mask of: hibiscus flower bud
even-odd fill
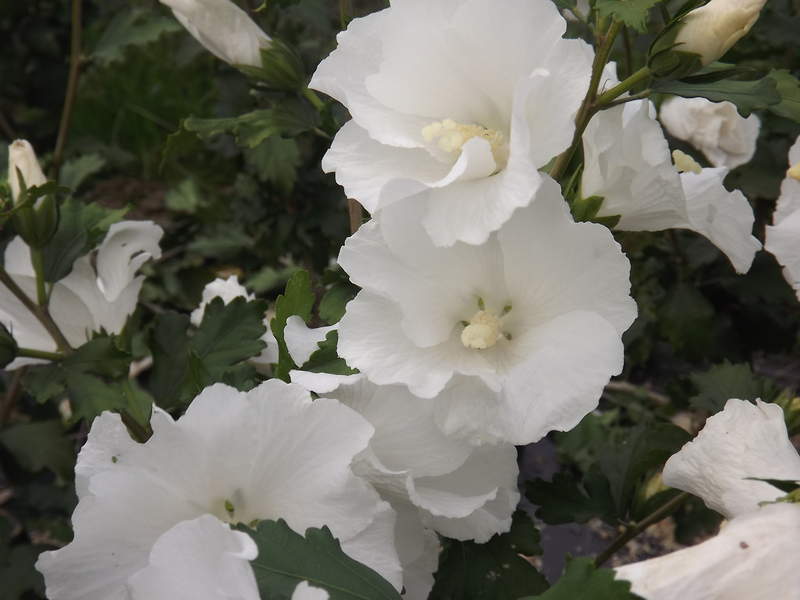
[[[219,58],[233,65],[240,66],[261,67],[261,49],[269,46],[272,40],[245,12],[229,0],[161,0],[162,4],[171,8],[176,18],[202,45]]]
[[[17,351],[17,344],[13,337],[6,327],[0,322],[0,368],[3,368],[11,362],[16,357]]]
[[[740,39],[747,34],[758,18],[761,10],[765,4],[765,0],[712,0],[707,4],[691,11],[683,18],[675,40],[678,50],[699,55],[703,66],[710,64],[720,58]]]
[[[31,144],[26,140],[16,140],[9,145],[8,180],[12,195],[12,200],[16,205],[20,200],[20,195],[23,187],[26,189],[46,183],[46,178],[37,159],[35,152]],[[19,177],[21,173],[22,183]]]

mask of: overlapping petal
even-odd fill
[[[800,506],[788,504],[767,506],[735,518],[724,527],[718,535],[700,544],[659,557],[616,568],[617,578],[632,582],[632,592],[647,600],[717,599],[722,600],[774,600],[778,598],[800,597],[800,572],[797,568],[797,558],[800,554]]]
[[[636,316],[636,307],[629,295],[629,264],[606,227],[573,221],[555,183],[546,179],[534,204],[521,210],[481,247],[460,243],[450,247],[438,247],[426,237],[417,219],[419,209],[396,215],[381,214],[347,241],[338,262],[363,289],[348,306],[339,328],[339,353],[376,384],[404,383],[415,395],[434,399],[455,376],[475,377],[475,388],[462,408],[451,392],[439,400],[439,420],[449,433],[469,433],[473,441],[504,440],[522,444],[540,439],[548,430],[571,426],[595,406],[604,385],[621,368],[622,348],[619,337]],[[486,349],[470,348],[461,336],[476,314],[498,328]],[[571,376],[576,355],[585,358],[580,377]],[[473,419],[475,409],[485,413],[482,419]],[[448,406],[457,414],[447,415],[444,406]]]
[[[702,498],[707,506],[730,518],[757,509],[760,502],[771,501],[786,494],[766,482],[751,479],[800,480],[800,456],[789,439],[781,406],[758,401],[754,404],[744,400],[732,399],[726,403],[724,410],[710,417],[697,437],[669,459],[664,468],[663,479],[667,485],[690,492]]]
[[[394,520],[390,509],[367,484],[354,476],[349,467],[351,459],[365,448],[374,430],[361,416],[333,400],[322,399],[312,403],[307,390],[272,379],[246,394],[220,384],[205,389],[178,421],[157,410],[152,421],[154,434],[146,444],[134,444],[124,438],[119,417],[107,415],[99,417],[79,458],[77,470],[80,501],[72,518],[76,539],[62,550],[42,554],[37,566],[44,574],[50,599],[79,598],[83,600],[121,598],[148,576],[145,568],[158,575],[162,553],[155,550],[160,539],[180,523],[211,515],[222,522],[243,523],[282,518],[296,531],[327,525],[344,546],[360,538],[387,535],[382,544],[372,542],[373,551],[359,558],[399,585],[397,559],[391,536],[392,524],[377,527],[378,518]],[[185,535],[196,535],[186,531],[163,542],[167,548]],[[207,548],[208,552],[225,552],[218,548]],[[211,555],[201,553],[201,562]]]
[[[424,229],[437,246],[451,246],[459,242],[482,244],[520,208],[532,203],[543,180],[537,171],[569,145],[574,129],[574,117],[587,88],[592,58],[591,48],[582,41],[562,39],[567,24],[553,5],[544,1],[510,0],[500,4],[486,0],[450,0],[436,3],[396,0],[389,8],[354,21],[338,38],[338,48],[319,65],[310,85],[342,101],[354,119],[339,132],[323,162],[324,170],[336,172],[338,182],[373,214],[383,211],[402,212],[408,203],[421,203]],[[430,127],[449,127],[457,142],[437,143],[437,133],[424,133]]]
[[[781,185],[781,190],[773,217],[773,225],[766,228],[765,248],[776,257],[778,261],[784,268],[784,276],[800,298],[800,230],[800,180],[797,175],[787,174]],[[800,135],[789,151],[789,165],[791,173],[796,173],[800,160]]]

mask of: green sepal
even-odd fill
[[[647,65],[651,72],[653,77],[657,79],[674,79],[684,77],[701,70],[703,66],[700,55],[679,50],[675,41],[682,25],[684,17],[690,12],[706,4],[708,0],[689,0],[679,9],[675,15],[662,31],[653,41],[648,52]]]
[[[304,88],[306,83],[306,74],[302,60],[295,50],[287,44],[274,38],[268,46],[261,49],[261,57],[262,63],[260,67],[255,67],[247,65],[236,65],[238,69],[250,77],[266,84],[269,88],[286,91],[298,91]]]
[[[59,205],[57,199],[57,194],[70,192],[67,188],[60,187],[54,182],[48,182],[42,185],[29,188],[25,188],[22,174],[18,172],[18,177],[22,185],[17,204],[11,213],[11,222],[16,232],[30,248],[40,249],[46,246],[58,228],[59,220]]]

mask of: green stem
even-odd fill
[[[36,285],[37,301],[40,307],[46,307],[48,300],[45,284],[44,275],[43,254],[41,249],[31,247],[30,249],[31,261],[34,269],[36,281]]]
[[[9,290],[34,316],[48,332],[56,343],[57,346],[61,352],[69,353],[73,350],[66,338],[52,318],[47,309],[35,303],[17,284],[4,268],[0,266],[0,283],[6,286]]]
[[[643,91],[636,94],[617,99],[597,107],[597,110],[604,110],[623,104],[633,101],[641,99],[648,98],[652,93],[652,89],[647,89]]]
[[[82,0],[72,0],[71,9],[71,35],[69,71],[66,92],[52,164],[52,179],[57,180],[62,162],[77,92],[81,63],[82,27]]]
[[[41,359],[53,361],[58,361],[64,358],[64,354],[37,350],[28,348],[19,347],[17,350],[17,355],[23,357]]]
[[[583,133],[594,111],[594,105],[604,68],[607,63],[616,38],[622,27],[622,23],[614,21],[606,33],[598,36],[598,46],[592,68],[591,78],[589,87],[575,119],[575,130],[572,142],[569,148],[558,156],[550,172],[550,176],[559,181],[564,175],[581,141]],[[603,27],[603,20],[598,20],[598,31]]]
[[[636,523],[626,526],[622,533],[602,552],[595,559],[595,566],[601,566],[630,541],[644,531],[650,526],[662,520],[668,516],[691,496],[686,492],[682,492],[664,504],[642,520]]]
[[[629,91],[638,84],[650,78],[651,74],[648,67],[644,66],[627,78],[615,86],[604,92],[596,98],[596,107],[602,107],[614,100],[623,94]]]
[[[321,112],[325,107],[324,101],[311,89],[306,87],[303,91],[304,97],[313,105],[316,110]]]

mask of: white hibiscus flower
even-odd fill
[[[755,153],[761,124],[759,119],[754,113],[746,118],[739,114],[735,105],[727,101],[715,103],[703,98],[693,98],[671,97],[660,106],[659,117],[666,130],[673,136],[689,143],[704,154],[713,166],[733,169],[750,161]]]
[[[599,196],[604,198],[599,216],[619,216],[617,230],[638,231],[656,231],[671,228],[689,229],[705,236],[727,255],[737,272],[742,273],[748,271],[761,244],[752,235],[754,216],[750,204],[740,191],[728,191],[723,184],[728,168],[701,168],[691,157],[677,150],[671,155],[661,127],[655,119],[655,110],[649,100],[640,100],[602,111],[592,118],[583,136],[585,163],[581,187],[582,197]]]
[[[111,598],[146,598],[161,585],[185,583],[187,598],[258,598],[253,574],[247,562],[255,557],[255,548],[250,538],[230,529],[230,524],[282,518],[297,532],[326,524],[351,557],[374,568],[399,589],[401,572],[393,544],[394,515],[390,507],[349,469],[352,458],[366,448],[374,430],[360,415],[330,399],[312,401],[309,393],[300,387],[272,379],[246,394],[219,383],[206,389],[192,402],[185,415],[176,421],[157,408],[152,417],[153,437],[142,445],[131,441],[118,416],[107,412],[96,419],[76,466],[76,488],[80,500],[73,516],[74,541],[62,549],[42,554],[36,566],[44,574],[49,599],[107,600]]]
[[[781,186],[781,191],[773,217],[773,225],[766,228],[765,248],[776,257],[778,261],[784,268],[784,275],[800,299],[800,135],[790,149],[789,156],[790,167]]]
[[[325,397],[336,399],[365,417],[376,430],[367,449],[354,459],[353,470],[372,484],[384,500],[389,501],[397,513],[396,544],[403,568],[406,598],[425,600],[433,585],[433,576],[438,560],[438,543],[433,529],[448,537],[485,543],[492,535],[507,531],[511,524],[511,516],[518,502],[516,449],[510,444],[474,447],[462,440],[446,436],[435,424],[435,403],[412,395],[404,385],[377,386],[361,375],[344,376],[292,371],[292,380]]]
[[[198,42],[220,59],[233,65],[261,66],[261,49],[269,46],[271,39],[245,12],[230,0],[159,0],[165,5],[172,9],[174,16]]]
[[[760,502],[771,501],[786,494],[766,482],[755,481],[750,478],[800,481],[800,456],[789,440],[782,407],[757,400],[756,404],[731,398],[722,411],[708,418],[704,427],[694,440],[688,443],[668,460],[663,471],[664,484],[689,492],[702,498],[707,506],[729,518],[758,509]]]
[[[419,224],[419,212],[411,211],[364,225],[343,247],[338,261],[362,291],[350,302],[339,326],[339,354],[377,385],[404,383],[418,397],[435,398],[450,383],[454,395],[469,387],[461,402],[451,401],[453,411],[467,411],[463,418],[492,438],[519,444],[534,442],[551,430],[573,428],[583,416],[594,408],[608,379],[622,369],[623,351],[620,337],[636,317],[636,306],[629,294],[629,263],[608,230],[601,225],[573,222],[555,181],[544,179],[535,203],[519,212],[481,246],[461,244],[445,248],[434,246]],[[465,385],[458,376],[470,376]]]
[[[146,261],[162,256],[159,243],[164,231],[150,221],[124,221],[112,225],[96,251],[75,261],[71,273],[53,285],[49,303],[49,312],[71,346],[78,347],[90,340],[94,332],[119,333],[136,307],[144,277],[135,273]],[[23,304],[4,285],[0,284],[0,320],[12,333],[19,346],[45,352],[57,352],[57,345],[45,328]],[[17,285],[32,299],[36,299],[36,279],[29,248],[21,238],[17,237],[10,242],[5,251],[4,267]],[[6,368],[11,369],[47,361],[31,358],[17,358]]]
[[[389,8],[354,21],[338,37],[339,47],[320,64],[309,86],[335,97],[348,108],[353,119],[340,130],[323,162],[323,169],[336,172],[337,181],[373,215],[396,202],[395,210],[404,211],[408,202],[422,203],[422,223],[436,245],[448,246],[460,241],[478,245],[508,220],[515,209],[532,203],[543,177],[536,171],[569,146],[574,130],[574,119],[590,80],[592,49],[582,41],[561,39],[567,25],[556,6],[547,0],[450,0],[442,3],[425,0],[393,0]]]
[[[769,600],[800,598],[800,571],[797,567],[797,558],[800,554],[800,506],[793,504],[781,504],[767,506],[739,516],[729,522],[718,535],[700,544],[659,557],[616,568],[617,578],[632,582],[632,591],[646,600]]]

